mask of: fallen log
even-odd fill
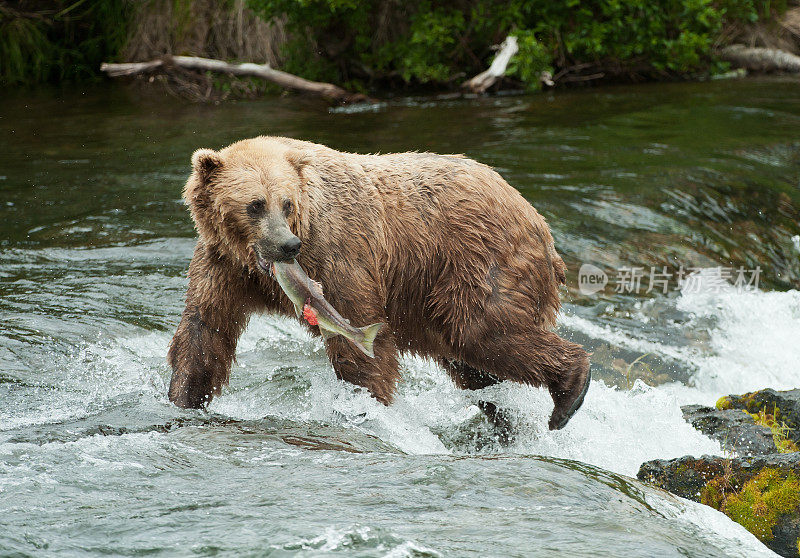
[[[169,69],[170,65],[192,70],[209,71],[239,76],[249,76],[258,77],[288,89],[315,94],[338,104],[348,104],[373,101],[365,95],[348,91],[331,83],[310,81],[295,75],[272,68],[269,64],[261,64],[249,63],[233,64],[219,60],[188,56],[165,56],[160,59],[144,62],[122,63],[103,63],[100,69],[111,77],[129,76],[154,71],[161,68]]]
[[[489,68],[461,84],[462,89],[468,90],[473,93],[483,93],[505,74],[508,64],[511,59],[518,51],[518,45],[516,37],[509,35],[500,46],[498,54],[496,55]]]
[[[739,44],[724,47],[720,52],[721,58],[737,67],[758,72],[781,72],[800,73],[800,57],[782,50],[756,47],[749,47]]]

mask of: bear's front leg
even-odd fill
[[[189,285],[186,297],[186,305],[179,325],[170,345],[168,360],[173,370],[169,391],[169,399],[178,406],[186,408],[199,408],[211,401],[228,381],[238,339],[246,326],[250,314],[265,303],[253,281],[248,279],[245,269],[216,254],[211,254],[202,243],[198,242],[189,270]]]
[[[385,327],[375,339],[373,347],[375,358],[371,358],[365,354],[347,339],[341,336],[329,338],[326,342],[326,350],[338,378],[353,384],[365,387],[374,398],[388,406],[393,400],[399,376],[397,351],[392,334]]]

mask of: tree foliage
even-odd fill
[[[562,82],[596,79],[671,79],[718,71],[713,49],[731,39],[726,30],[773,18],[786,9],[786,4],[764,0],[505,0],[245,0],[248,8],[264,21],[279,21],[289,35],[280,48],[281,68],[310,79],[329,81],[355,89],[432,85],[447,86],[485,69],[493,56],[491,48],[512,33],[517,36],[520,49],[509,67],[509,74],[530,87],[537,88],[541,71],[550,70]],[[117,58],[127,43],[143,35],[134,32],[135,23],[149,20],[130,16],[154,8],[152,2],[129,0],[21,0],[12,8],[0,1],[0,83],[12,84],[94,77],[101,62]],[[197,10],[201,0],[162,0],[174,3],[174,12]],[[241,0],[220,0],[218,9],[242,10]]]
[[[403,2],[397,0],[248,0],[250,7],[265,18],[285,17],[293,38],[284,52],[286,68],[314,78],[346,81],[357,80],[367,83],[399,81],[407,84],[446,83],[484,69],[492,55],[489,47],[502,41],[507,34],[516,34],[521,48],[510,69],[513,76],[535,88],[541,70],[550,69],[579,77],[600,72],[605,77],[624,79],[672,78],[716,70],[712,47],[721,41],[725,25],[754,22],[786,8],[763,0],[572,0],[557,2],[546,0],[458,0],[454,1],[418,0]]]

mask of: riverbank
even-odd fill
[[[789,53],[800,53],[800,8],[796,3],[716,2],[643,3],[633,0],[567,6],[548,2],[498,3],[475,0],[459,3],[414,2],[399,4],[380,2],[345,4],[331,0],[299,3],[293,1],[235,0],[224,2],[157,0],[135,3],[124,0],[107,0],[85,4],[59,0],[56,4],[29,0],[16,9],[0,6],[0,61],[0,84],[17,85],[48,81],[97,79],[102,62],[141,62],[176,55],[265,64],[310,80],[328,82],[352,92],[380,97],[423,90],[429,92],[453,91],[468,78],[486,69],[495,55],[494,47],[513,34],[520,50],[509,62],[505,79],[495,87],[538,89],[546,82],[562,88],[596,83],[704,79],[726,73],[731,67],[721,53],[732,44],[781,49]],[[263,81],[173,69],[146,77],[175,94],[197,100],[218,100],[231,97],[256,96],[276,89]]]

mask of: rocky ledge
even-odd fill
[[[691,405],[682,408],[686,420],[701,432],[720,441],[723,448],[731,453],[731,457],[703,456],[698,458],[689,456],[670,460],[654,460],[643,463],[638,473],[638,478],[682,497],[703,503],[721,511],[748,529],[771,549],[782,556],[800,557],[800,438],[800,389],[779,392],[770,388],[756,392],[722,397],[714,408]]]

